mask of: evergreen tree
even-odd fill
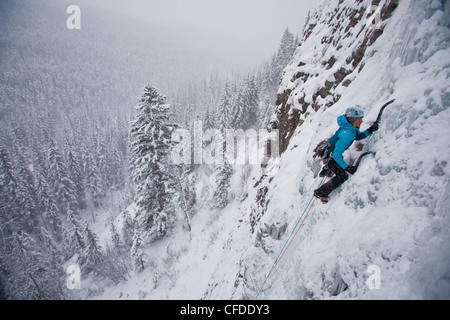
[[[203,130],[213,129],[215,127],[215,123],[214,118],[212,114],[211,110],[209,106],[207,106],[205,112],[202,125],[203,126]]]
[[[243,104],[245,108],[243,127],[244,130],[252,128],[256,129],[258,127],[259,109],[259,91],[257,87],[256,82],[255,76],[249,75],[245,81],[243,87]]]
[[[165,97],[159,94],[155,88],[147,85],[136,108],[137,112],[136,118],[131,125],[130,165],[132,173],[132,179],[135,184],[136,192],[135,202],[138,208],[136,218],[138,226],[150,236],[157,238],[165,236],[168,225],[174,220],[175,216],[168,205],[174,191],[171,187],[173,178],[170,166],[169,156],[173,146],[171,139],[171,134],[178,126],[171,121],[171,114]]]
[[[274,103],[273,102],[272,96],[268,95],[269,94],[264,93],[260,101],[260,112],[259,119],[260,127],[264,128],[268,127],[272,117],[275,113],[276,108]]]
[[[51,235],[45,227],[40,227],[38,239],[43,251],[45,251],[48,257],[50,262],[55,269],[61,269],[64,262],[60,253],[58,244],[59,240],[55,241],[54,237]]]
[[[231,89],[228,83],[226,83],[223,94],[221,95],[219,107],[218,106],[217,121],[218,129],[224,134],[226,129],[232,128],[233,123],[234,119],[233,120],[232,99],[232,94]]]
[[[115,227],[114,223],[112,223],[111,222],[110,227],[111,238],[113,246],[117,251],[122,252],[123,248],[124,250],[124,245],[120,236]]]
[[[15,192],[17,185],[16,178],[14,177],[14,173],[13,164],[9,153],[7,149],[1,146],[0,151],[0,186],[2,193],[2,204],[12,204],[16,196]]]
[[[79,222],[75,213],[68,206],[67,211],[67,225],[64,231],[64,240],[63,247],[66,258],[69,258],[75,254],[79,254],[84,250],[85,246],[85,240],[83,234],[83,230]],[[83,257],[79,256],[81,263],[83,263]]]
[[[87,200],[93,207],[97,207],[101,204],[102,200],[105,196],[103,185],[103,181],[100,176],[98,172],[97,167],[91,167],[86,178],[85,182],[86,186],[85,186],[87,193]]]
[[[276,56],[275,69],[276,74],[280,79],[283,70],[291,60],[296,48],[296,44],[294,39],[294,35],[286,29],[283,34],[279,48]]]
[[[119,234],[116,229],[114,223],[110,223],[110,230],[112,243],[112,247],[107,245],[106,246],[105,253],[103,254],[102,265],[103,273],[117,285],[121,280],[126,280],[126,276],[129,268],[130,259],[128,255],[124,254],[127,252],[125,247]]]
[[[48,164],[46,152],[46,148],[40,146],[35,142],[32,147],[33,165],[34,172],[39,172],[42,176],[47,177],[48,175]]]
[[[105,196],[103,181],[101,179],[95,159],[95,153],[92,149],[86,148],[82,157],[82,170],[84,179],[83,183],[85,192],[85,198],[92,211],[92,207],[97,207],[101,204],[102,200]]]
[[[217,167],[216,172],[216,186],[213,198],[214,198],[214,207],[219,208],[223,208],[227,206],[229,201],[229,196],[230,182],[233,171],[232,166],[228,162],[225,157],[223,163]]]
[[[32,233],[38,224],[38,213],[37,206],[38,208],[35,181],[34,176],[30,170],[28,162],[24,158],[17,149],[16,155],[17,163],[16,162],[17,172],[16,179],[17,183],[16,190],[16,194],[17,214],[19,214],[20,218],[23,223],[23,227],[26,228],[27,232]]]
[[[122,214],[123,216],[123,223],[121,231],[122,238],[124,243],[125,247],[129,249],[132,247],[133,243],[133,239],[135,227],[132,219],[127,211],[126,211]]]
[[[63,229],[62,222],[59,215],[60,213],[60,209],[56,201],[52,190],[42,175],[38,174],[37,179],[37,192],[38,208],[41,213],[45,228],[54,236],[57,241],[62,240],[63,234]]]
[[[197,88],[192,82],[189,82],[186,95],[186,105],[185,123],[186,127],[190,127],[191,122],[192,123],[196,116],[197,98],[198,97]]]
[[[123,188],[125,179],[123,166],[122,162],[122,158],[116,146],[115,145],[112,149],[111,154],[111,162],[109,176],[110,184],[114,189],[118,190],[122,188]]]
[[[259,117],[259,90],[257,85],[255,76],[249,74],[247,78],[237,87],[232,99],[232,127],[245,130],[252,128],[257,128],[259,123],[258,121]]]
[[[10,157],[9,153],[5,147],[0,147],[0,195],[1,213],[0,218],[4,223],[12,221],[11,219],[17,218],[16,211],[17,207],[16,202],[16,194],[17,184],[14,171],[13,164]],[[7,224],[8,230],[13,226],[9,223]],[[7,232],[10,234],[13,232]]]
[[[142,239],[140,233],[137,228],[136,230],[135,228],[133,239],[133,244],[131,250],[131,256],[133,267],[135,272],[140,272],[144,270],[145,268],[145,261],[144,254],[142,250],[143,244]]]
[[[233,98],[232,107],[233,110],[232,115],[233,119],[232,123],[234,128],[237,129],[244,129],[247,125],[247,116],[248,118],[247,112],[248,110],[246,104],[246,100],[245,96],[244,89],[243,87],[238,87],[236,93]]]
[[[68,168],[69,174],[72,180],[74,188],[75,188],[76,196],[77,203],[79,204],[80,208],[85,208],[86,203],[84,185],[83,180],[82,169],[81,164],[79,160],[75,155],[72,149],[70,149],[67,155],[68,163]]]
[[[97,274],[101,272],[101,266],[103,262],[103,255],[101,246],[100,246],[98,238],[89,227],[88,223],[85,222],[83,233],[84,237],[84,247],[81,253],[82,258],[82,263],[81,267],[84,273],[88,273],[94,270]]]
[[[55,191],[58,202],[62,208],[70,207],[73,211],[78,208],[78,204],[76,200],[76,190],[74,186],[70,177],[68,169],[64,158],[62,153],[60,149],[52,139],[48,153],[49,171],[50,180],[48,181],[55,186]]]
[[[193,209],[197,202],[196,189],[196,177],[194,173],[189,179],[189,175],[187,178],[187,186],[186,190],[185,197],[187,200],[187,207],[189,211],[193,211]]]
[[[112,184],[110,177],[110,164],[109,160],[110,160],[107,144],[103,135],[99,134],[98,135],[96,150],[96,162],[97,174],[101,181],[103,186],[102,191],[107,191]]]
[[[271,61],[267,64],[266,71],[268,81],[267,82],[267,88],[269,88],[273,86],[278,86],[281,78],[281,74],[282,68],[280,71],[281,64],[278,59],[279,56],[275,53],[272,57]]]
[[[186,231],[191,231],[191,225],[190,220],[194,213],[194,207],[196,203],[196,193],[195,188],[196,183],[195,174],[190,177],[185,169],[184,171],[182,166],[176,168],[178,172],[177,177],[177,185],[176,187],[178,196],[179,208],[182,213],[185,217],[183,225],[183,229]]]
[[[63,294],[60,283],[64,274],[61,267],[56,267],[49,258],[45,252],[29,234],[22,232],[13,234],[12,248],[7,258],[8,264],[7,269],[9,269],[8,278],[9,284],[17,289],[12,294],[10,298],[15,299],[63,299]]]

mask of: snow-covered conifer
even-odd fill
[[[98,273],[104,258],[101,246],[100,247],[99,241],[97,236],[90,228],[87,222],[85,222],[83,233],[85,246],[81,253],[83,263],[82,266],[82,270],[87,273],[94,271]]]
[[[227,82],[225,85],[224,91],[221,96],[216,118],[217,125],[219,130],[224,134],[225,130],[231,128],[233,124],[233,120],[232,99],[232,94],[230,86]]]
[[[70,207],[73,211],[78,208],[78,204],[76,198],[76,190],[70,177],[68,168],[60,148],[57,145],[55,141],[51,140],[50,147],[48,151],[49,173],[49,183],[55,186],[56,196],[61,207],[64,208]]]
[[[132,176],[136,191],[135,199],[138,210],[135,218],[139,228],[150,236],[158,238],[165,235],[168,227],[166,224],[172,222],[174,218],[174,214],[168,205],[171,200],[171,195],[174,191],[171,187],[172,182],[170,153],[174,144],[171,138],[171,133],[179,126],[171,121],[170,107],[166,102],[166,98],[158,93],[157,89],[147,84],[136,108],[137,114],[131,125],[130,165]]]
[[[227,206],[229,201],[230,182],[233,171],[232,167],[225,158],[222,164],[219,165],[216,170],[216,187],[214,193],[214,206],[217,208],[223,208]]]
[[[38,207],[44,222],[45,227],[58,241],[62,240],[63,234],[63,227],[62,222],[60,218],[60,209],[55,199],[52,188],[49,186],[44,177],[39,174],[37,176],[37,193]]]
[[[22,231],[13,235],[12,250],[7,256],[9,263],[6,267],[10,271],[7,275],[7,279],[10,284],[18,286],[18,290],[14,290],[12,299],[36,299],[40,300],[55,299],[62,299],[63,295],[60,284],[60,280],[63,274],[63,269],[59,266],[54,264],[50,258],[46,253],[30,235]]]
[[[143,244],[143,242],[140,233],[136,228],[135,231],[133,238],[133,244],[131,250],[131,255],[132,263],[133,267],[136,272],[140,272],[144,270],[145,268],[145,263],[144,254],[142,250]]]

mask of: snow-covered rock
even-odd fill
[[[280,170],[267,187],[259,228],[254,234],[267,232],[269,226],[289,224],[284,235],[269,236],[272,245],[258,246],[242,258],[245,270],[251,269],[239,284],[241,295],[232,298],[250,298],[258,289],[286,241],[320,181],[314,178],[312,170],[312,150],[318,142],[332,135],[337,128],[336,119],[349,106],[360,105],[366,112],[364,127],[374,121],[382,104],[393,98],[397,99],[384,113],[380,130],[365,141],[364,150],[376,151],[375,159],[365,158],[358,172],[332,194],[328,205],[316,203],[303,226],[257,297],[268,299],[326,299],[335,296],[339,299],[395,299],[410,298],[429,299],[450,297],[449,204],[448,200],[450,147],[447,137],[450,120],[448,79],[450,62],[449,4],[438,1],[379,1],[380,31],[367,25],[367,9],[373,1],[335,1],[324,1],[313,14],[302,41],[291,62],[286,68],[280,87],[278,117],[281,134],[285,138]],[[366,282],[379,277],[381,287],[374,291]],[[359,153],[354,147],[345,154],[347,161],[356,158]],[[372,273],[370,266],[377,266],[377,274]]]

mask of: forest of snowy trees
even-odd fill
[[[199,120],[203,122],[203,129],[216,128],[221,130],[221,127],[247,129],[267,126],[274,111],[274,103],[282,71],[294,53],[298,41],[287,28],[282,36],[279,49],[274,53],[272,57],[253,70],[242,75],[238,72],[230,78],[223,79],[216,75],[211,75],[207,80],[190,83],[185,87],[167,93],[177,122],[186,127],[192,126],[193,121]]]
[[[136,107],[136,114],[130,128],[129,160],[131,179],[134,184],[134,202],[137,209],[134,217],[126,214],[123,235],[128,236],[128,242],[131,246],[131,258],[133,271],[142,271],[146,265],[142,247],[167,235],[176,223],[181,223],[187,232],[191,229],[190,221],[195,212],[195,208],[206,204],[197,202],[195,181],[196,177],[195,172],[200,166],[193,161],[189,164],[175,165],[170,158],[170,154],[176,142],[172,140],[172,134],[177,128],[184,127],[188,130],[194,131],[194,121],[201,121],[203,130],[216,129],[223,135],[225,130],[231,128],[239,129],[260,128],[268,125],[275,110],[274,105],[270,98],[275,96],[282,70],[281,66],[287,64],[295,51],[296,41],[293,34],[286,30],[283,35],[279,49],[269,61],[264,63],[263,66],[243,77],[236,76],[233,80],[227,79],[220,81],[218,77],[211,77],[199,85],[190,83],[185,90],[172,97],[172,106],[165,96],[150,84],[145,87]],[[205,166],[215,175],[216,184],[212,194],[212,208],[223,208],[228,204],[229,198],[230,179],[234,169],[223,156],[223,161],[212,168],[208,165]]]
[[[273,56],[254,71],[224,79],[218,75],[211,75],[203,80],[176,83],[165,93],[150,85],[132,90],[142,92],[133,112],[131,104],[121,106],[136,97],[126,97],[118,103],[115,93],[120,85],[108,86],[102,72],[93,70],[91,74],[79,74],[71,78],[64,70],[76,70],[83,57],[74,58],[73,65],[64,66],[52,64],[52,54],[64,56],[64,46],[52,52],[46,52],[44,47],[23,46],[15,59],[11,58],[2,65],[8,71],[1,74],[0,101],[0,205],[0,296],[9,299],[70,299],[74,293],[66,287],[67,265],[78,264],[84,277],[116,284],[126,279],[130,272],[138,272],[147,267],[142,248],[167,235],[175,224],[180,223],[186,231],[190,230],[190,219],[199,205],[194,171],[198,168],[193,165],[172,165],[167,157],[172,146],[171,133],[176,128],[183,127],[192,130],[194,121],[202,121],[204,128],[261,128],[267,126],[275,109],[276,92],[282,70],[292,56],[296,46],[293,34],[286,30],[278,50]],[[207,170],[215,171],[217,183],[213,195],[216,207],[227,206],[229,181],[233,168],[227,163]],[[122,230],[118,229],[110,222],[110,242],[102,245],[92,228],[105,206],[112,220],[119,215],[123,216]],[[130,216],[125,209],[133,202],[137,208],[136,215]],[[14,74],[12,70],[20,70],[31,63],[32,69]],[[133,76],[119,74],[114,79]],[[99,101],[99,93],[109,101]],[[92,51],[88,56],[95,62]],[[87,77],[99,77],[95,81]]]

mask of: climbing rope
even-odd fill
[[[264,286],[266,282],[273,272],[284,255],[288,249],[294,239],[303,225],[311,210],[317,198],[313,195],[308,204],[304,210],[301,215],[288,238],[285,243],[272,266],[270,271],[259,288],[253,296],[252,300],[255,300],[261,291]],[[325,180],[328,176],[330,172],[329,168],[327,173],[319,185],[319,189]],[[293,233],[295,235],[292,237]]]

